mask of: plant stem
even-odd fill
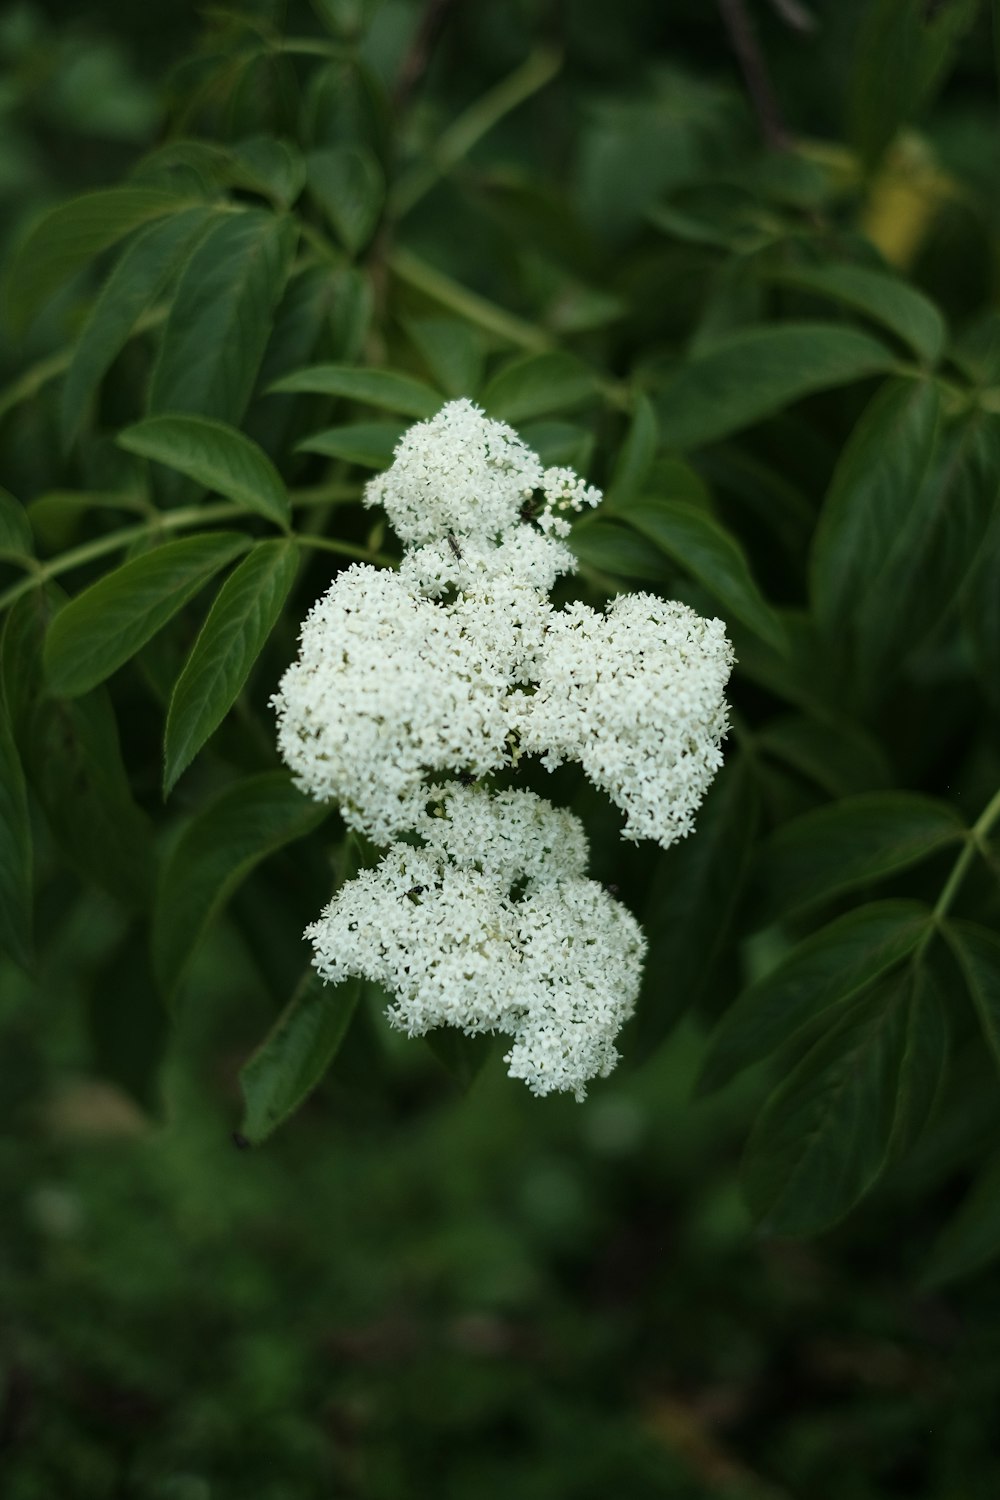
[[[995,794],[970,830],[964,845],[941,892],[933,911],[934,923],[939,926],[949,911],[976,853],[988,854],[984,847],[987,833],[1000,818],[1000,788]]]
[[[308,547],[368,562],[374,565],[394,569],[398,567],[398,561],[383,553],[374,552],[360,545],[306,533],[294,533],[293,538],[300,547]]]
[[[736,54],[750,100],[758,119],[761,131],[767,145],[776,150],[788,149],[789,139],[771,83],[764,57],[756,37],[753,24],[742,0],[718,0],[719,9],[733,49]]]
[[[505,116],[546,85],[558,72],[562,63],[561,53],[544,46],[536,50],[514,72],[479,99],[444,131],[430,160],[419,164],[399,180],[391,194],[390,205],[394,218],[402,217]]]
[[[387,265],[393,274],[434,301],[496,336],[530,352],[544,352],[554,347],[554,341],[545,331],[513,315],[438,271],[407,249],[398,246],[387,256]]]

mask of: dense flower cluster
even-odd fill
[[[556,580],[576,567],[566,541],[570,514],[599,503],[600,494],[567,468],[545,468],[515,432],[458,400],[402,436],[392,466],[367,486],[365,502],[382,505],[407,549],[398,573],[357,565],[342,572],[303,623],[299,659],[286,673],[276,697],[280,749],[300,785],[320,799],[336,799],[348,824],[389,848],[379,865],[344,885],[310,933],[319,970],[330,980],[361,974],[393,993],[392,1021],[414,1036],[444,1024],[511,1034],[510,1071],[539,1093],[566,1088],[581,1096],[587,1078],[605,1075],[615,1061],[614,1037],[634,1002],[644,944],[633,917],[586,874],[586,844],[578,821],[529,793],[467,788],[441,777],[487,778],[532,753],[549,769],[571,759],[625,812],[624,837],[657,839],[665,848],[685,834],[719,764],[727,724],[724,692],[733,657],[721,623],[646,594],[620,596],[601,614],[580,603],[557,611],[549,597]]]
[[[586,844],[580,821],[527,791],[489,792],[454,785],[431,788],[430,801],[438,816],[426,816],[420,824],[421,846],[395,842],[378,865],[345,884],[307,935],[314,941],[318,971],[331,982],[359,974],[383,986],[396,997],[389,1020],[413,1037],[447,1024],[469,1033],[500,1031],[513,1036],[508,1068],[538,1095],[566,1089],[582,1099],[588,1079],[608,1074],[617,1059],[614,1038],[635,1004],[645,943],[635,918],[598,883],[585,878]]]

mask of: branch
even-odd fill
[[[788,149],[789,139],[770,80],[764,58],[743,0],[718,0],[719,9],[733,48],[737,56],[749,96],[766,142],[772,149],[781,150]]]

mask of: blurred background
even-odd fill
[[[375,1013],[353,1028],[328,1080],[295,1119],[260,1150],[240,1150],[238,1070],[273,1018],[274,1002],[236,923],[222,924],[198,957],[200,1005],[177,1022],[160,1097],[107,1081],[122,1011],[107,1025],[102,935],[113,918],[89,896],[45,952],[37,986],[6,968],[0,976],[0,1492],[5,1500],[139,1496],[144,1500],[288,1500],[333,1496],[606,1500],[610,1497],[992,1500],[1000,1491],[1000,1279],[989,1271],[939,1293],[918,1289],[918,1253],[956,1198],[952,1168],[965,1143],[941,1134],[840,1230],[811,1243],[772,1240],[753,1231],[736,1186],[740,1153],[764,1086],[756,1074],[708,1103],[690,1097],[705,1045],[701,1024],[685,1021],[646,1062],[632,1057],[584,1103],[533,1099],[493,1057],[468,1089],[426,1049],[393,1037]],[[780,113],[749,105],[724,10],[701,0],[469,0],[454,7],[417,98],[413,130],[424,138],[522,60],[541,37],[565,51],[555,102],[506,120],[495,152],[542,158],[606,253],[623,255],[621,286],[668,339],[705,276],[705,250],[681,233],[669,256],[670,297],[637,232],[649,198],[704,161],[781,174],[758,140],[770,127],[809,142],[812,160],[848,185],[885,143],[856,100],[893,89],[891,60],[879,53],[866,0],[748,3]],[[112,183],[165,136],[182,60],[216,15],[161,0],[7,4],[0,12],[0,249],[8,249],[40,211],[69,194]],[[996,305],[1000,143],[990,7],[934,4],[956,20],[857,214],[872,246],[932,295],[957,324]],[[424,7],[400,1],[330,0],[296,14],[296,26],[316,36],[374,11],[365,46],[375,76],[393,78]],[[502,198],[540,244],[564,231],[556,212],[497,175],[478,203],[484,262],[502,283],[510,252],[491,243],[491,215]],[[4,375],[55,346],[58,306],[17,350],[0,342]],[[448,254],[447,197],[428,199],[423,235],[436,261]],[[784,162],[781,194],[807,209],[811,179]],[[516,273],[540,297],[547,273],[542,253]],[[10,461],[26,474],[43,459],[25,438]]]

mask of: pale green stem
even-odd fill
[[[1000,788],[998,790],[970,830],[963,847],[942,890],[933,911],[933,918],[936,926],[940,925],[950,909],[972,862],[977,853],[987,857],[986,836],[995,823],[1000,819]]]
[[[120,529],[41,563],[32,563],[33,571],[0,594],[0,611],[24,594],[55,577],[122,549],[151,532],[170,532],[228,521],[254,513],[250,507],[224,502],[216,504],[185,508],[159,513],[148,522]],[[356,499],[360,496],[356,486],[331,485],[289,492],[293,506],[309,506]],[[294,539],[301,545],[323,546],[327,550],[386,566],[397,566],[393,560],[347,542],[296,535]]]
[[[300,547],[306,547],[322,550],[368,562],[374,565],[394,569],[398,567],[398,561],[385,554],[372,551],[360,545],[306,533],[296,533],[293,538]]]
[[[394,217],[402,217],[503,118],[547,84],[558,72],[562,63],[561,54],[549,48],[540,48],[529,56],[513,73],[479,99],[443,132],[431,159],[414,167],[401,178],[390,195],[390,209]]]
[[[393,274],[440,305],[504,340],[531,352],[544,352],[554,348],[554,341],[546,331],[513,315],[438,271],[408,250],[398,247],[389,253],[386,263]]]

